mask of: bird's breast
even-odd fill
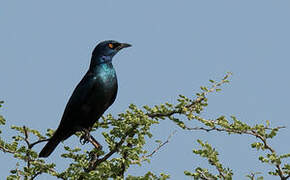
[[[100,86],[104,86],[102,87],[106,89],[109,88],[109,89],[114,86],[116,86],[114,85],[118,82],[117,81],[116,73],[113,67],[106,64],[104,65],[102,65],[99,70],[97,74],[97,78],[99,82]]]
[[[115,71],[113,67],[105,64],[100,66],[91,73],[92,78],[90,78],[90,83],[92,83],[91,92],[87,98],[86,99],[86,103],[83,104],[87,105],[83,107],[83,111],[88,113],[86,114],[93,114],[98,115],[98,112],[102,112],[108,108],[112,103],[113,100],[114,102],[114,97],[116,97],[117,89],[117,79]]]

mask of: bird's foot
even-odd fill
[[[83,134],[80,138],[80,143],[83,145],[89,142],[91,141],[89,140],[91,136],[89,132],[89,130],[85,129],[83,129]]]
[[[102,145],[92,136],[90,134],[89,130],[85,129],[83,129],[84,134],[80,137],[80,143],[83,145],[89,142],[92,143],[93,146],[97,149],[102,149]]]

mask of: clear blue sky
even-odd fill
[[[28,126],[44,132],[48,128],[56,128],[62,115],[65,105],[73,90],[88,68],[91,52],[98,41],[110,39],[131,43],[133,47],[120,52],[114,59],[114,65],[118,75],[119,91],[115,104],[107,111],[115,115],[125,110],[130,103],[154,105],[167,101],[174,102],[178,94],[193,96],[200,86],[208,84],[208,79],[220,79],[228,70],[234,73],[231,84],[224,87],[222,92],[210,96],[209,106],[203,114],[206,118],[214,118],[220,115],[235,115],[239,119],[251,124],[260,123],[270,120],[274,126],[287,125],[287,129],[281,131],[273,145],[279,153],[289,152],[290,148],[289,114],[290,100],[289,90],[290,44],[290,1],[253,0],[235,1],[231,0],[203,1],[186,0],[182,1],[115,1],[111,0],[95,1],[46,1],[28,0],[24,1],[0,1],[0,99],[5,101],[4,108],[1,108],[0,114],[5,116],[8,125]],[[156,139],[165,140],[172,131],[178,130],[168,145],[162,149],[152,158],[152,162],[141,167],[136,166],[129,169],[129,173],[141,175],[150,170],[156,173],[162,172],[171,174],[172,179],[184,179],[183,170],[192,170],[199,165],[206,167],[207,163],[193,155],[191,151],[196,145],[196,139],[200,138],[213,144],[220,153],[220,157],[225,165],[233,167],[235,179],[245,179],[245,175],[252,171],[266,172],[270,167],[259,163],[257,159],[258,152],[249,148],[255,138],[244,136],[230,136],[221,133],[185,132],[165,120],[158,127],[153,129]],[[0,175],[4,176],[8,175],[9,170],[15,167],[15,163],[10,156],[1,154]],[[62,160],[59,156],[64,151],[61,144],[47,161],[56,163],[61,169],[69,163]],[[67,145],[80,146],[78,139],[74,137],[64,142]],[[13,135],[7,127],[2,134],[7,138]],[[147,145],[148,150],[154,148],[154,142]],[[100,133],[95,133],[96,138],[101,138]],[[43,144],[35,148],[39,151]],[[266,175],[266,179],[274,179]]]

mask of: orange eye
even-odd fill
[[[114,44],[110,43],[107,45],[112,49],[113,49],[113,45]]]

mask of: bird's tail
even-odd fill
[[[47,157],[52,153],[59,143],[63,140],[56,131],[54,135],[50,138],[48,142],[44,147],[39,154],[39,157]]]

